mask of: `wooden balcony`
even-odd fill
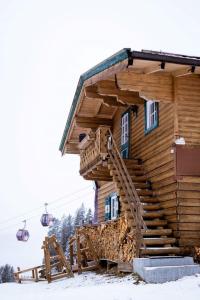
[[[100,180],[111,181],[111,177],[107,168],[108,149],[107,148],[108,133],[109,127],[107,126],[99,126],[96,132],[92,132],[85,137],[79,144],[80,154],[80,173],[85,179],[94,180]]]

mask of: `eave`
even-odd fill
[[[123,99],[126,99],[126,105],[131,105],[132,98],[133,96],[136,103],[141,101],[141,97],[144,99],[149,99],[153,96],[157,100],[155,91],[145,92],[145,88],[153,83],[157,84],[158,80],[162,78],[162,85],[160,85],[160,91],[164,87],[166,91],[165,98],[161,99],[163,101],[172,101],[173,78],[179,77],[192,74],[200,74],[200,57],[181,55],[152,51],[132,51],[128,48],[125,48],[102,62],[80,76],[79,80],[65,127],[59,149],[63,155],[66,142],[71,139],[69,135],[74,127],[77,109],[83,101],[83,95],[87,96],[96,103],[100,97],[104,104],[108,106],[115,102],[115,107],[124,105]],[[114,77],[118,90],[113,93],[114,87],[110,93],[107,86],[106,89],[101,85],[107,80],[109,80]],[[128,104],[128,93],[132,93],[130,97],[131,99]],[[125,96],[123,96],[123,92],[127,92]],[[116,97],[120,100],[116,102]],[[127,82],[127,77],[129,81],[129,85]],[[96,93],[98,97],[94,97]]]
[[[61,141],[60,145],[59,150],[63,153],[64,146],[66,141],[71,124],[76,108],[82,88],[85,81],[107,69],[127,59],[130,54],[130,50],[129,48],[125,48],[115,54],[102,62],[89,70],[81,75],[79,79],[79,80],[73,100],[71,107],[65,127]]]

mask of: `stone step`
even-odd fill
[[[180,253],[180,249],[177,247],[145,247],[147,248],[142,247],[140,248],[141,250],[141,255],[154,255],[171,254],[178,254]]]
[[[148,267],[167,266],[188,265],[193,265],[194,263],[193,257],[185,256],[186,257],[178,256],[152,256],[154,257],[142,258],[135,258],[134,261],[134,266],[138,269],[140,269],[144,267]]]
[[[183,265],[181,266],[172,266],[152,267],[145,267],[144,270],[144,278],[146,282],[151,283],[162,283],[170,281],[174,281],[184,277],[185,276],[189,276],[194,275],[198,273],[200,273],[200,266],[198,265]]]
[[[135,258],[133,261],[133,268],[134,272],[139,274],[146,282],[153,283],[163,283],[169,281],[176,280],[185,276],[193,275],[200,272],[200,266],[194,263],[193,258],[191,257],[171,256],[173,257],[165,256],[160,257],[140,258]]]
[[[146,230],[142,230],[142,235],[145,236],[166,236],[172,234],[172,229],[148,229]]]
[[[173,244],[177,241],[176,240],[175,238],[152,238],[148,237],[150,238],[144,238],[142,239],[142,243],[144,243],[146,245],[162,245]]]

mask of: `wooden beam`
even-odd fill
[[[90,117],[92,118],[78,117],[79,116],[75,117],[75,122],[77,127],[84,128],[96,128],[102,125],[112,126],[112,121],[113,120],[104,118]]]
[[[151,66],[149,67],[144,68],[143,71],[144,74],[151,74],[161,71],[165,69],[165,62],[161,62],[160,64]]]
[[[118,102],[118,100],[117,96],[104,95],[100,95],[97,90],[97,86],[96,85],[94,86],[89,86],[85,88],[85,97],[88,98],[97,99],[101,99],[103,104],[105,104],[107,106],[118,107],[122,106],[126,106],[126,105],[120,102]]]
[[[124,91],[117,88],[114,81],[104,81],[106,80],[98,82],[95,86],[89,86],[85,88],[85,95],[87,98],[102,99],[103,103],[106,105],[116,107],[131,105],[136,104],[142,104],[144,103],[144,99],[140,98],[138,93],[136,92],[128,91]]]
[[[140,96],[141,97],[145,99],[160,101],[173,102],[173,85],[172,78],[171,74],[162,72],[164,73],[142,74],[137,74],[128,70],[125,72],[121,72],[116,75],[117,79],[117,83],[120,89],[138,92]]]
[[[120,90],[114,81],[106,81],[104,80],[99,82],[95,85],[97,86],[97,91],[99,95],[116,96],[118,101],[126,105],[141,104],[145,103],[144,102],[144,100],[140,98],[138,92]]]
[[[172,74],[174,77],[182,77],[188,75],[194,74],[195,72],[195,66],[190,66],[192,67],[188,67],[174,71]]]

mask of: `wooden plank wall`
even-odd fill
[[[180,240],[179,242],[181,247],[189,248],[192,246],[200,246],[200,177],[185,176],[180,180],[178,180],[177,200],[178,206],[178,212],[179,224],[178,229],[175,233],[176,236],[179,236]],[[199,76],[185,76],[177,79],[177,89],[178,117],[179,132],[181,136],[185,138],[186,144],[196,147],[200,147],[200,80]]]
[[[104,222],[105,220],[105,199],[110,193],[115,192],[117,191],[116,186],[114,182],[101,182],[100,185],[100,187],[98,191],[98,223]]]

